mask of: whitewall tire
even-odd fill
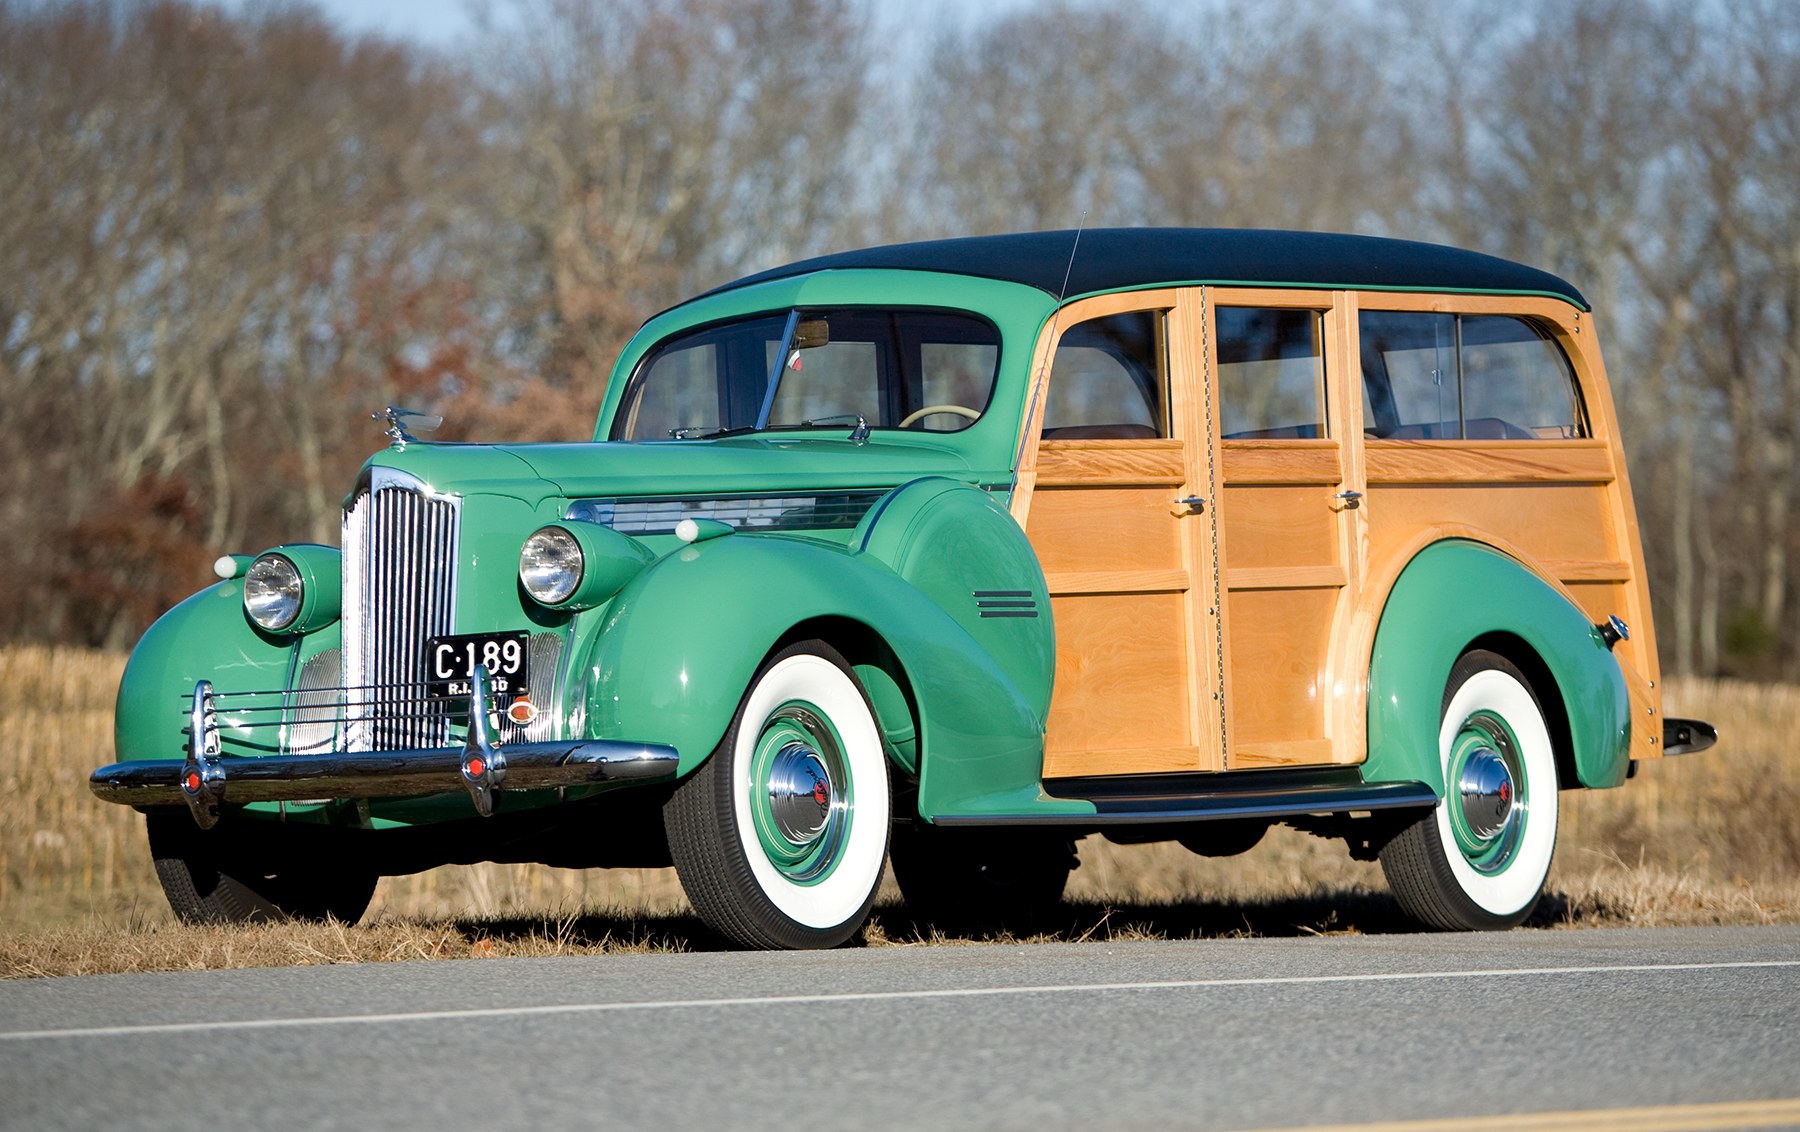
[[[1536,906],[1549,871],[1557,833],[1558,783],[1554,748],[1542,708],[1520,669],[1498,654],[1476,650],[1464,655],[1453,669],[1446,686],[1436,741],[1445,789],[1436,808],[1394,837],[1380,855],[1391,888],[1407,914],[1427,925],[1452,930],[1508,928],[1523,922]]]
[[[832,947],[854,936],[867,918],[886,862],[891,808],[888,771],[877,724],[864,693],[842,657],[822,641],[807,641],[788,647],[767,661],[755,676],[724,739],[705,764],[680,784],[665,810],[665,825],[680,879],[697,913],[711,926],[741,945],[762,948]]]

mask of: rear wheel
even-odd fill
[[[759,670],[723,740],[707,761],[678,787],[663,811],[670,849],[685,892],[702,920],[743,946],[768,949],[832,947],[849,939],[862,927],[874,899],[886,858],[891,807],[887,765],[872,710],[844,659],[824,641],[806,641],[782,650]]]
[[[329,855],[322,855],[309,862],[263,859],[227,834],[201,831],[185,812],[176,814],[151,813],[147,817],[147,831],[152,858],[161,887],[178,919],[193,924],[292,919],[323,921],[330,918],[352,925],[360,919],[371,901],[379,875]]]
[[[1503,929],[1521,924],[1535,907],[1547,876],[1556,837],[1558,786],[1553,747],[1541,708],[1521,672],[1501,655],[1484,651],[1466,653],[1453,668],[1443,697],[1438,746],[1446,791],[1433,811],[1397,834],[1381,852],[1380,863],[1404,911],[1426,925],[1449,930]]]

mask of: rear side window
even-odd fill
[[[1365,426],[1372,437],[1400,439],[1563,439],[1587,435],[1571,369],[1562,351],[1535,322],[1508,316],[1480,316],[1417,312],[1362,311],[1359,318]]]
[[[1560,348],[1535,324],[1512,317],[1464,316],[1460,318],[1464,414],[1468,435],[1475,436],[1492,422],[1514,434],[1521,429],[1536,438],[1559,439],[1581,436],[1579,407],[1569,366]]]
[[[1221,431],[1225,439],[1317,438],[1324,435],[1322,317],[1317,311],[1281,309],[1220,307],[1216,314]]]

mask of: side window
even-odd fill
[[[1062,334],[1054,359],[1042,432],[1046,439],[1130,439],[1168,436],[1165,312],[1147,311],[1104,316],[1073,325]]]
[[[1571,370],[1564,355],[1545,332],[1528,320],[1506,316],[1478,316],[1412,312],[1363,311],[1359,317],[1365,423],[1370,436],[1400,439],[1558,439],[1584,436],[1585,428]]]
[[[1360,317],[1360,345],[1364,384],[1366,427],[1373,436],[1414,439],[1461,439],[1460,401],[1457,384],[1455,315],[1427,313],[1364,311]]]
[[[1217,384],[1222,435],[1227,439],[1317,438],[1324,435],[1322,316],[1316,311],[1263,308],[1219,307],[1215,319],[1218,355]]]
[[[1581,436],[1580,414],[1568,361],[1553,341],[1539,327],[1518,318],[1464,316],[1461,320],[1461,347],[1465,425],[1468,437],[1477,439],[1495,435],[1557,439]]]
[[[999,347],[991,342],[923,341],[919,345],[921,391],[915,426],[928,431],[959,431],[971,423],[963,409],[979,411],[985,407],[998,365]]]

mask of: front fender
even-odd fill
[[[1562,592],[1517,560],[1479,543],[1448,539],[1424,548],[1404,569],[1389,594],[1377,631],[1371,660],[1368,717],[1368,757],[1362,774],[1370,783],[1409,780],[1428,783],[1442,796],[1444,786],[1436,743],[1445,684],[1457,658],[1478,640],[1515,638],[1540,659],[1557,687],[1535,689],[1541,699],[1558,694],[1569,725],[1568,739],[1579,783],[1596,788],[1622,783],[1628,764],[1631,717],[1626,683],[1618,663],[1593,624]]]
[[[997,662],[944,610],[874,557],[823,543],[785,536],[734,534],[690,545],[661,559],[626,586],[609,606],[585,666],[589,736],[668,743],[680,753],[680,775],[697,767],[720,742],[760,662],[793,626],[824,617],[857,622],[882,637],[902,667],[919,712],[922,799],[940,758],[962,767],[1030,767],[1034,782],[1042,741],[1041,716]]]
[[[232,578],[196,593],[164,614],[143,634],[123,672],[115,710],[115,748],[118,761],[184,757],[186,749],[184,701],[191,696],[198,680],[209,680],[219,692],[266,691],[286,687],[294,652],[291,639],[262,632],[250,623],[243,610],[241,580]],[[221,736],[228,750],[241,747],[236,753],[255,754],[256,737],[227,728]]]

